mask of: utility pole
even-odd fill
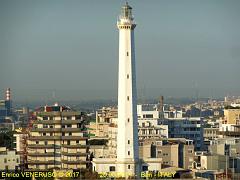
[[[226,180],[228,179],[227,176],[229,174],[227,173],[227,154],[226,154]],[[227,153],[227,152],[226,152]]]

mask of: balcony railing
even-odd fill
[[[60,157],[60,154],[57,154],[53,152],[42,153],[38,152],[28,152],[28,156],[36,156],[41,157],[39,156],[46,157],[50,157],[59,155]]]
[[[240,136],[240,131],[219,131],[218,134],[220,135],[233,136]]]
[[[30,132],[61,132],[61,128],[34,128],[30,130],[32,131]]]
[[[62,140],[84,140],[88,139],[88,137],[78,136],[62,136]]]
[[[49,161],[45,160],[44,161],[34,160],[30,160],[26,162],[28,163],[27,164],[33,165],[36,164],[59,164],[60,162],[52,160],[47,160]]]
[[[54,149],[59,148],[60,148],[60,145],[48,144],[49,145],[39,144],[30,144],[26,146],[29,148],[40,148],[38,149],[45,148],[43,149],[50,148],[56,148]]]
[[[88,154],[89,153],[77,152],[72,153],[74,152],[62,152],[61,154],[65,156],[79,156],[86,157]]]
[[[90,146],[88,145],[80,145],[82,144],[71,145],[63,144],[62,147],[67,148],[81,148],[85,149],[86,148]]]
[[[67,164],[85,164],[90,162],[90,161],[76,160],[62,160],[62,163]]]
[[[30,135],[29,140],[61,140],[61,136],[31,136]]]
[[[33,124],[74,124],[81,123],[84,121],[82,120],[36,120],[38,121],[34,121]]]

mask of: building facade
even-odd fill
[[[17,154],[15,150],[9,150],[5,148],[7,147],[0,147],[0,171],[13,171],[19,169],[20,161],[20,155]]]
[[[40,111],[36,112],[37,120],[33,121],[32,126],[29,133],[29,137],[27,143],[27,161],[29,169],[33,169],[46,170],[51,168],[70,169],[77,169],[86,168],[89,163],[87,139],[88,139],[84,123],[84,118],[82,113],[74,111],[64,106],[60,106],[56,104],[57,105],[51,106],[46,106]]]

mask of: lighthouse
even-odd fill
[[[137,175],[139,171],[139,160],[138,137],[137,109],[137,100],[136,77],[135,58],[134,35],[134,30],[136,26],[132,13],[132,8],[126,3],[122,8],[117,24],[119,31],[119,60],[118,83],[118,119],[117,124],[118,128],[117,143],[117,166],[118,172],[125,172],[127,177],[128,174]]]
[[[138,134],[137,109],[137,97],[136,78],[134,36],[134,30],[136,26],[132,13],[132,9],[127,3],[122,6],[121,13],[117,22],[117,26],[119,31],[119,52],[118,87],[118,111],[117,124],[114,118],[108,118],[109,124],[108,128],[106,128],[108,133],[110,133],[108,137],[111,142],[115,140],[117,141],[117,146],[115,150],[115,143],[109,144],[109,153],[104,153],[99,157],[93,158],[92,163],[92,169],[102,175],[108,175],[114,178],[121,177],[127,178],[132,177],[139,179],[141,174],[140,170],[145,169],[152,171],[160,171],[161,169],[162,158],[139,158]],[[107,156],[111,151],[115,152],[114,157]],[[117,140],[115,137],[115,130],[117,130]]]

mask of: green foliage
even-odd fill
[[[192,179],[193,177],[191,173],[185,173],[181,175],[181,179]]]
[[[88,141],[89,145],[106,145],[107,144],[107,140],[103,139],[98,139],[100,140],[96,139],[92,139],[94,140],[90,140]]]
[[[0,145],[7,148],[8,149],[13,149],[15,147],[14,142],[14,138],[13,136],[14,132],[12,131],[8,131],[4,132],[0,132]]]

